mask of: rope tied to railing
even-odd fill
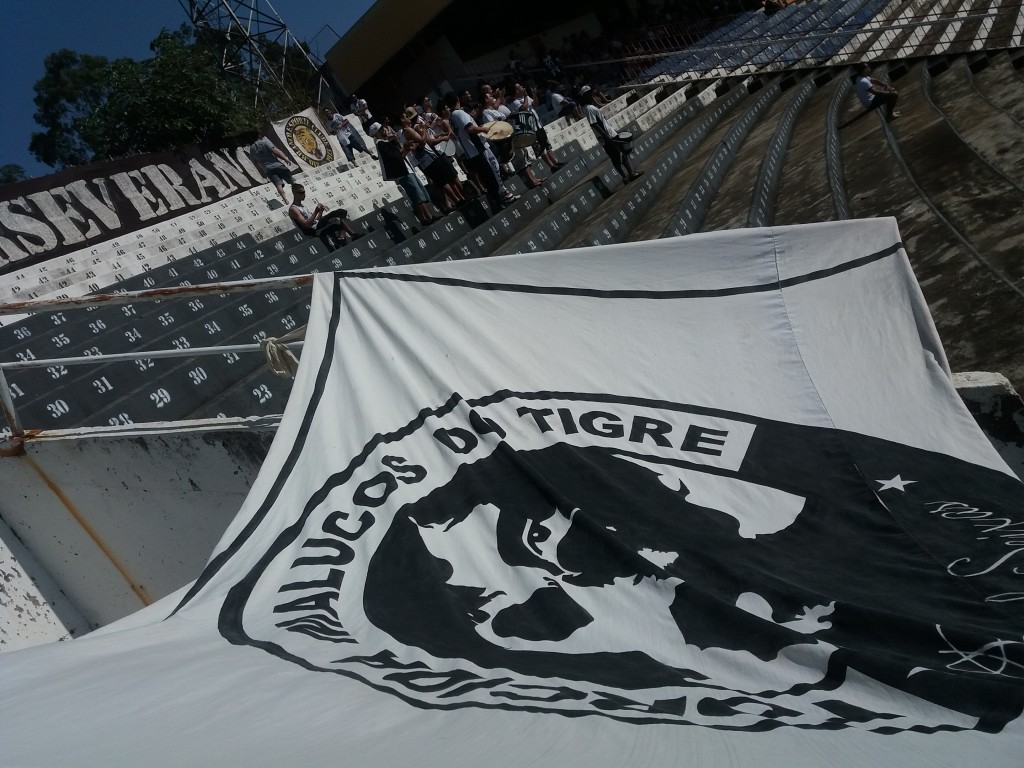
[[[269,337],[260,341],[260,346],[267,360],[267,365],[274,374],[284,378],[295,378],[299,363],[298,359],[292,351],[287,347],[286,343],[291,341],[304,340],[306,327],[302,326],[280,337]]]

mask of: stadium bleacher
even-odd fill
[[[1024,390],[1024,325],[1007,319],[1024,317],[1024,216],[1020,216],[1024,175],[1024,81],[1021,77],[1024,14],[1019,3],[831,2],[794,3],[768,19],[760,12],[743,14],[686,50],[663,56],[604,109],[615,128],[636,134],[634,164],[648,175],[624,189],[586,122],[553,121],[546,126],[559,159],[568,164],[534,191],[512,179],[520,200],[499,212],[481,204],[423,228],[393,183],[381,181],[376,164],[361,154],[355,167],[328,166],[302,176],[310,197],[347,209],[362,237],[332,253],[295,231],[268,184],[124,237],[0,277],[0,302],[7,303],[268,279],[300,274],[613,243],[733,227],[781,225],[853,217],[894,215],[955,370],[998,370]],[[50,430],[184,419],[281,413],[291,382],[268,371],[260,353],[226,353],[200,357],[147,358],[146,351],[250,344],[300,328],[308,315],[309,288],[262,286],[252,293],[217,293],[85,308],[60,307],[1,319],[2,363],[136,353],[137,360],[5,369],[12,399],[23,427]],[[901,119],[890,124],[862,110],[851,90],[849,65],[867,58],[885,63],[900,92]]]

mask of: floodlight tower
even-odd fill
[[[308,82],[316,76],[318,101],[327,85],[319,71],[323,63],[315,61],[307,49],[292,33],[268,0],[177,0],[199,34],[214,35],[220,46],[222,70],[252,83],[257,102],[264,101],[265,85],[272,83],[287,93],[298,82]]]

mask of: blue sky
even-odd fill
[[[0,165],[16,163],[24,167],[29,176],[43,176],[53,170],[35,161],[28,152],[29,135],[40,128],[34,122],[33,85],[44,74],[43,61],[49,53],[64,48],[114,59],[123,56],[139,59],[150,58],[149,43],[163,27],[175,29],[188,19],[178,0],[39,0],[35,2],[4,3],[4,42],[0,49],[0,138]],[[342,35],[372,5],[373,0],[272,0],[272,5],[292,32],[301,39],[311,40],[326,24]]]

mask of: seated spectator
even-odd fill
[[[317,202],[311,211],[305,204],[305,189],[301,184],[295,183],[291,186],[293,201],[289,209],[289,214],[295,224],[305,235],[319,237],[331,252],[348,243],[346,235],[355,239],[364,235],[354,233],[347,221],[347,211],[341,208],[327,214],[325,205]]]
[[[325,107],[323,113],[326,120],[328,130],[335,134],[349,162],[354,162],[354,151],[370,154],[373,159],[377,159],[376,155],[369,151],[361,137],[351,124],[347,117],[335,112],[331,108]]]
[[[892,120],[899,117],[901,113],[894,111],[898,100],[898,90],[880,80],[871,77],[871,67],[866,62],[858,66],[854,79],[857,95],[863,106],[868,110],[873,110],[885,106],[885,119]]]
[[[574,101],[565,97],[562,92],[563,88],[556,81],[551,81],[549,87],[549,98],[552,109],[559,118],[565,117],[569,117],[573,120],[578,120],[583,118],[583,111],[578,104]]]
[[[264,174],[275,186],[279,195],[284,203],[289,203],[284,190],[286,182],[290,184],[294,182],[291,172],[287,169],[286,164],[296,165],[272,143],[268,137],[262,135],[250,147],[250,155]]]
[[[375,139],[377,146],[377,152],[383,179],[395,181],[407,196],[421,225],[427,226],[440,219],[434,217],[429,209],[430,195],[406,159],[406,153],[412,149],[412,142],[407,142],[407,146],[403,146],[396,132],[389,125],[383,126],[379,123],[372,123],[368,129],[368,135]]]
[[[600,108],[605,106],[611,102],[602,91],[592,88],[591,89],[592,97],[594,105]]]
[[[786,4],[786,0],[760,0],[760,4],[764,11],[765,16],[769,17],[773,15],[784,8]]]

